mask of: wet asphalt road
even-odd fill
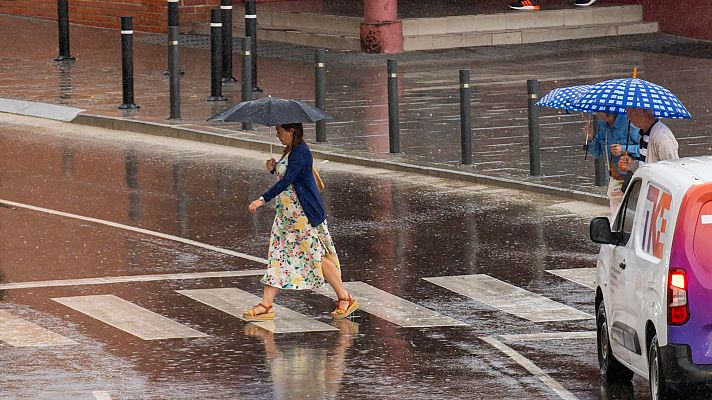
[[[406,328],[359,310],[355,319],[334,325],[339,331],[275,334],[179,294],[175,290],[235,287],[259,295],[258,276],[114,283],[0,290],[0,309],[77,342],[68,346],[16,347],[0,341],[0,398],[151,399],[391,398],[554,399],[562,398],[534,374],[481,338],[493,337],[515,350],[579,399],[648,399],[646,382],[636,377],[632,385],[603,386],[598,374],[594,339],[505,341],[501,335],[595,331],[594,321],[532,322],[425,281],[424,277],[483,274],[593,315],[593,290],[545,272],[554,269],[595,267],[597,248],[586,239],[589,218],[607,209],[527,193],[328,163],[319,166],[328,187],[324,195],[330,228],[342,262],[344,280],[362,282],[467,324],[460,327]],[[0,199],[147,229],[258,257],[266,257],[273,212],[269,207],[252,217],[246,205],[271,184],[273,177],[263,170],[264,154],[190,142],[120,133],[0,114]],[[6,206],[0,208],[0,283],[159,274],[261,269],[260,263],[178,242],[59,215]],[[61,296],[114,295],[208,335],[200,338],[144,340],[51,300]],[[283,292],[278,303],[329,325],[332,300],[309,292]]]

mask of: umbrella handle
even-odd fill
[[[584,129],[585,140],[584,149],[584,158],[585,162],[587,160],[589,145],[588,131],[588,127],[592,125],[591,119],[587,119],[586,126]]]
[[[273,148],[272,141],[271,126],[269,126],[269,135],[270,153],[270,159],[273,159]]]

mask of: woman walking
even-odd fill
[[[266,162],[267,169],[276,175],[278,181],[257,200],[253,201],[249,206],[249,212],[254,213],[267,202],[276,197],[276,214],[271,233],[267,271],[261,280],[264,285],[263,297],[261,302],[243,314],[244,319],[251,321],[267,321],[274,320],[273,301],[280,289],[302,290],[315,289],[323,286],[325,281],[329,283],[337,294],[336,308],[330,315],[336,319],[346,318],[358,309],[358,303],[345,288],[341,279],[339,260],[325,220],[325,210],[312,171],[313,157],[303,138],[303,127],[301,123],[277,125],[277,138],[286,147],[279,162],[271,159]]]

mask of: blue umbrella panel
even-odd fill
[[[556,109],[573,110],[572,105],[575,102],[590,90],[593,85],[578,85],[580,86],[563,87],[554,89],[539,100],[536,104],[542,106]]]
[[[667,89],[656,84],[637,78],[627,78],[605,81],[594,85],[591,89],[572,104],[572,109],[584,112],[601,112],[619,114],[625,114],[627,108],[639,108],[652,110],[656,117],[675,119],[689,119],[693,117],[679,99]]]

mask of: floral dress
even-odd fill
[[[298,199],[293,185],[289,185],[285,190],[276,197],[276,214],[271,232],[267,271],[261,280],[263,284],[284,289],[303,290],[321,288],[325,282],[321,265],[322,257],[326,257],[330,260],[340,269],[339,260],[325,220],[318,227],[312,227],[307,218]],[[288,161],[286,156],[276,164],[275,173],[278,180],[286,173]]]

